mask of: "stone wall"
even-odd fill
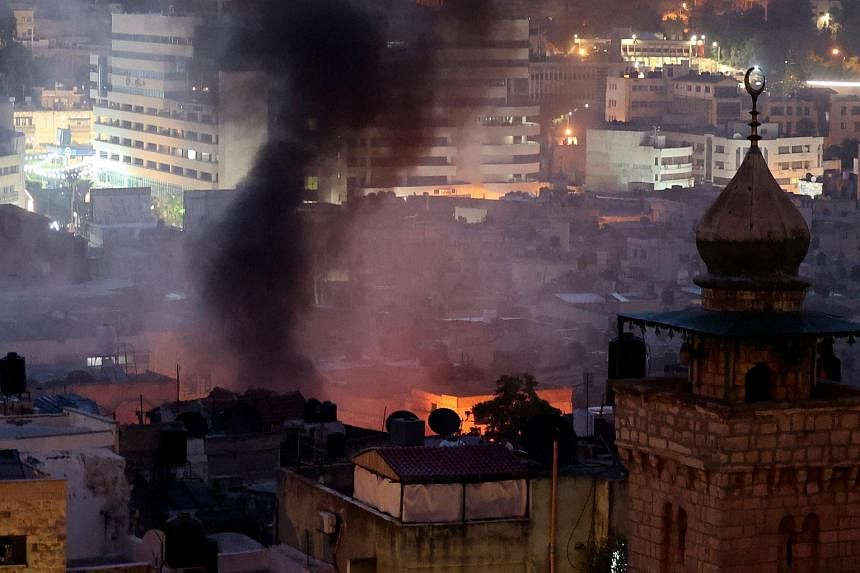
[[[747,290],[702,288],[702,304],[705,309],[727,311],[766,312],[779,312],[798,311],[802,310],[806,290],[784,290],[780,291],[766,290]]]
[[[792,400],[809,398],[812,390],[815,349],[815,338],[772,339],[768,341],[729,340],[699,335],[691,337],[690,343],[695,350],[690,376],[693,392],[708,397],[743,402],[746,398],[746,375],[759,364],[766,364],[769,373],[766,391],[773,400]]]
[[[748,573],[795,571],[833,573],[856,571],[860,552],[860,402],[857,398],[747,404],[733,404],[677,392],[672,382],[616,382],[616,442],[630,472],[628,531],[632,572],[669,572],[680,571]],[[790,550],[793,568],[785,569],[785,558]]]
[[[64,573],[66,569],[66,482],[61,480],[32,479],[16,481],[0,481],[0,536],[12,535],[17,536],[23,535],[27,537],[27,566],[2,566],[3,573],[24,573],[32,571],[43,573]]]

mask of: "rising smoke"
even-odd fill
[[[409,0],[350,2],[346,0],[271,0],[262,2],[260,27],[233,30],[221,64],[226,68],[262,70],[271,80],[269,139],[249,176],[241,185],[228,218],[206,238],[206,250],[197,257],[199,288],[230,348],[239,358],[241,372],[258,384],[281,386],[314,380],[314,368],[298,351],[293,332],[301,315],[311,302],[308,232],[302,210],[305,176],[311,173],[316,161],[338,151],[350,129],[386,125],[398,154],[389,159],[406,165],[421,148],[414,144],[431,110],[430,102],[433,53],[432,16]],[[462,0],[456,8],[477,23],[485,3]]]

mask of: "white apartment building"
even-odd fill
[[[495,20],[482,27],[480,34],[463,34],[463,27],[437,23],[437,63],[431,83],[436,106],[432,111],[433,125],[416,130],[415,141],[422,145],[411,165],[398,165],[390,160],[396,151],[385,126],[355,132],[347,141],[347,183],[351,192],[361,194],[379,191],[392,191],[397,194],[468,195],[475,197],[495,198],[509,191],[536,191],[540,186],[540,153],[538,116],[539,106],[529,103],[529,22],[522,20]]]
[[[29,211],[34,209],[33,199],[26,190],[25,184],[24,169],[25,138],[23,133],[15,131],[13,121],[13,103],[0,103],[0,204],[13,204]]]
[[[634,70],[606,77],[605,118],[606,122],[644,122],[649,121],[658,123],[669,110],[668,85],[661,72],[637,72]]]
[[[615,193],[642,190],[663,190],[678,186],[685,188],[693,187],[693,148],[689,145],[673,145],[663,134],[650,131],[590,129],[587,135],[585,188],[590,191]]]
[[[641,36],[635,35],[628,38],[622,38],[620,42],[620,54],[623,61],[649,68],[662,67],[669,64],[681,64],[698,56],[697,46],[694,41],[686,40],[670,40],[652,35]]]
[[[150,187],[156,199],[176,198],[185,190],[201,190],[234,187],[252,166],[256,153],[267,137],[267,84],[259,75],[248,72],[209,74],[195,74],[195,34],[201,22],[195,17],[152,14],[112,14],[111,51],[107,54],[92,54],[90,61],[91,98],[94,102],[93,144],[100,183],[116,187]]]
[[[823,159],[824,137],[779,137],[775,128],[759,142],[759,146],[771,172],[778,183],[785,191],[798,192],[798,182],[809,174],[814,177],[823,176]],[[702,134],[667,132],[666,136],[674,145],[693,146],[693,174],[697,182],[707,182],[722,186],[728,183],[737,171],[751,143],[741,135],[724,136],[711,134]],[[741,125],[736,132],[741,133]]]

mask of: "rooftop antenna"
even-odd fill
[[[752,99],[752,110],[749,112],[752,117],[752,121],[748,124],[751,128],[751,134],[748,138],[751,142],[751,148],[758,149],[758,141],[762,138],[758,134],[758,128],[761,124],[758,120],[757,100],[760,94],[764,91],[766,84],[766,78],[759,66],[755,66],[748,69],[744,78],[745,89],[750,95]]]

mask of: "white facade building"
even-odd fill
[[[176,197],[184,190],[216,189],[235,186],[250,169],[257,151],[267,138],[267,84],[256,74],[243,72],[195,75],[195,34],[201,22],[195,17],[152,14],[112,14],[111,50],[109,54],[92,54],[90,62],[91,97],[94,102],[94,146],[100,182],[116,187],[151,187],[156,201]]]
[[[777,137],[775,130],[759,142],[759,146],[771,172],[778,183],[786,191],[799,192],[799,181],[811,174],[813,178],[823,176],[823,159],[824,137]],[[730,137],[708,134],[674,133],[666,132],[667,139],[677,145],[688,145],[693,147],[693,174],[697,182],[707,182],[722,186],[728,183],[737,171],[751,144],[744,136],[734,136]]]
[[[663,190],[678,186],[686,188],[694,185],[692,160],[693,148],[689,145],[672,145],[663,134],[646,131],[590,129],[587,135],[586,160],[586,189],[597,192],[623,192],[639,190]]]

